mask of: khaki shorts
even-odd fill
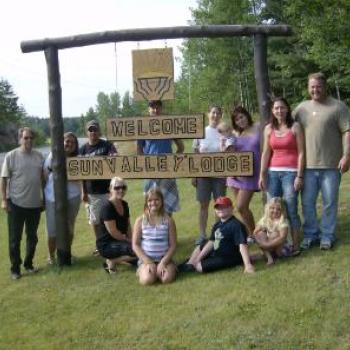
[[[88,204],[86,205],[87,215],[89,222],[90,225],[96,225],[100,223],[100,214],[102,206],[105,204],[108,199],[109,195],[108,193],[104,194],[88,194]]]

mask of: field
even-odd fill
[[[350,349],[350,334],[348,330],[350,322],[349,232],[350,178],[348,174],[342,179],[337,236],[339,240],[332,251],[321,251],[316,247],[298,257],[281,261],[271,268],[266,268],[263,261],[256,262],[256,275],[246,275],[238,268],[207,275],[191,274],[180,274],[174,284],[145,287],[139,285],[133,268],[121,265],[116,276],[108,276],[101,267],[102,259],[91,255],[94,245],[93,234],[87,223],[83,205],[79,214],[73,246],[74,263],[71,267],[61,268],[46,265],[47,253],[44,214],[39,229],[39,241],[35,262],[41,271],[33,276],[24,275],[19,281],[11,281],[9,271],[7,225],[4,213],[0,214],[0,312],[1,317],[0,336],[0,349],[227,349]],[[194,190],[189,179],[181,179],[179,183],[182,210],[174,216],[178,232],[178,245],[176,260],[181,263],[189,254],[198,233],[197,215],[198,211]],[[141,213],[143,204],[142,191],[142,181],[130,181],[126,199],[129,203],[133,220]],[[261,195],[256,194],[252,206],[256,219],[262,214]],[[210,213],[210,224],[214,221]]]

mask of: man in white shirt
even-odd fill
[[[22,263],[20,251],[20,246],[24,224],[27,237],[26,244],[26,253],[23,265],[28,273],[34,273],[38,271],[33,265],[33,260],[38,239],[37,234],[37,229],[39,224],[41,211],[43,206],[43,196],[42,191],[43,179],[42,175],[43,155],[39,152],[33,149],[34,132],[29,128],[25,127],[18,130],[19,142],[20,146],[6,154],[2,168],[1,176],[2,208],[8,213],[9,241],[9,252],[11,264],[11,276],[15,281],[21,277],[21,270],[20,268]]]

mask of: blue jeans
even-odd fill
[[[335,232],[337,220],[338,202],[339,187],[341,178],[340,172],[336,169],[306,169],[304,175],[304,185],[302,193],[302,205],[304,221],[303,227],[304,233],[304,238],[308,238],[314,240],[320,239],[324,241],[329,241],[333,243],[335,239]],[[323,205],[320,225],[318,225],[316,203],[319,192],[321,192]]]
[[[269,200],[274,197],[282,197],[286,205],[287,212],[290,223],[292,229],[299,230],[301,226],[301,222],[300,217],[298,213],[298,193],[294,189],[294,183],[297,172],[295,171],[272,171],[268,170],[267,195],[267,199]]]

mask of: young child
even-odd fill
[[[234,146],[235,142],[235,137],[233,134],[233,130],[231,126],[227,123],[223,121],[221,121],[218,126],[217,129],[220,135],[220,150],[224,153],[229,145]]]
[[[153,284],[158,279],[163,283],[169,283],[175,280],[176,274],[176,266],[172,260],[176,247],[176,228],[174,220],[165,212],[164,199],[161,190],[157,187],[149,189],[145,196],[144,214],[136,219],[132,237],[132,246],[135,253],[139,259],[139,267],[137,271],[140,284],[145,285]]]
[[[274,262],[273,255],[279,257],[287,255],[287,247],[286,243],[289,230],[289,225],[284,204],[282,198],[278,197],[273,197],[265,206],[265,211],[264,215],[257,224],[257,225],[254,231],[254,236],[255,240],[263,252],[267,260],[267,266],[271,266]]]
[[[209,272],[244,264],[244,272],[249,273],[254,273],[254,268],[249,258],[247,242],[247,235],[245,227],[242,223],[233,216],[232,212],[233,208],[231,200],[227,197],[218,197],[214,203],[215,212],[219,220],[213,227],[210,239],[201,245],[196,247],[189,260],[185,263],[179,266],[179,270],[185,272],[197,271],[203,273]]]

